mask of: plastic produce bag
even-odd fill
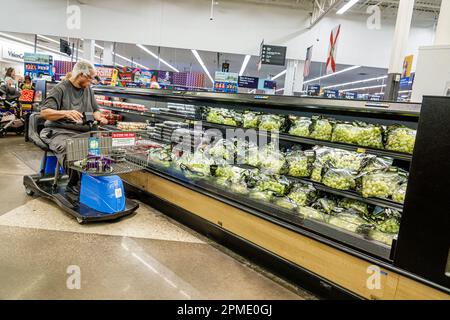
[[[282,176],[273,175],[273,176],[262,174],[258,177],[254,177],[256,183],[254,189],[258,191],[269,191],[273,192],[276,196],[282,196],[289,192],[291,187],[291,183],[286,177]]]
[[[306,117],[299,117],[290,115],[289,118],[290,125],[289,134],[296,136],[307,137],[311,136],[310,135],[312,125],[312,121],[310,118]]]
[[[207,114],[207,121],[212,123],[223,124],[224,122],[224,118],[222,114],[222,109],[216,108],[209,108]]]
[[[160,148],[152,148],[148,150],[148,152],[147,161],[164,167],[168,167],[171,165],[172,159],[172,153],[170,145],[167,145]]]
[[[311,174],[311,180],[315,181],[316,182],[321,182],[323,173],[324,167],[327,162],[332,159],[332,148],[315,146],[313,150],[315,154],[315,160],[312,167]]]
[[[298,207],[297,203],[296,203],[291,199],[288,197],[278,197],[274,199],[274,204],[285,209],[292,210],[296,210]]]
[[[333,120],[330,120],[325,118],[317,117],[313,117],[312,120],[313,124],[312,125],[312,130],[310,136],[311,138],[320,140],[324,140],[328,141],[331,140],[332,133],[333,129],[333,123],[332,125]]]
[[[312,206],[312,208],[314,208],[318,210],[327,214],[332,214],[337,211],[338,212],[343,210],[338,210],[341,208],[338,208],[337,201],[334,199],[329,197],[325,197],[317,200]]]
[[[407,183],[402,183],[404,184],[399,185],[392,195],[392,200],[399,203],[404,203],[406,194],[407,187]]]
[[[288,165],[288,170],[287,174],[294,177],[310,177],[312,169],[312,165],[314,161],[315,155],[313,151],[306,151],[304,152],[300,150],[292,150],[287,153],[285,158]]]
[[[250,198],[258,200],[270,202],[274,197],[274,193],[270,191],[265,191],[252,190],[249,194]]]
[[[212,158],[216,160],[226,160],[232,163],[234,161],[236,149],[234,142],[230,140],[224,139],[219,139],[213,146],[208,149],[208,155]]]
[[[373,222],[374,225],[377,230],[382,232],[396,234],[399,232],[400,226],[401,214],[398,210],[388,208],[376,207],[367,217],[369,221]]]
[[[215,164],[213,160],[203,156],[203,154],[199,152],[195,152],[194,154],[183,155],[177,162],[182,170],[184,171],[187,177],[198,176],[211,176],[211,166]]]
[[[331,163],[334,168],[341,169],[346,169],[359,172],[366,164],[370,158],[366,154],[354,152],[338,149],[331,149],[329,157],[329,163]]]
[[[383,149],[383,128],[380,126],[361,122],[349,123],[345,122],[336,124],[334,128],[331,141],[357,145],[365,147]]]
[[[298,207],[298,213],[303,217],[307,219],[312,219],[324,222],[327,222],[328,218],[327,216],[318,210],[315,209],[310,207],[305,206],[302,206]]]
[[[277,150],[275,144],[267,144],[261,151],[258,156],[259,158],[260,166],[265,169],[268,174],[285,174],[288,170],[288,165],[284,155],[281,151]]]
[[[285,118],[286,117],[272,114],[264,114],[266,115],[261,115],[260,120],[259,129],[269,131],[281,131],[285,124]]]
[[[328,223],[335,226],[346,230],[355,233],[362,234],[366,233],[367,227],[369,225],[367,221],[358,214],[358,212],[351,210],[347,210],[335,215],[329,217]]]
[[[297,204],[297,205],[302,206],[306,206],[313,202],[316,198],[317,194],[316,189],[310,184],[295,184],[287,196]]]
[[[256,112],[249,111],[245,111],[242,118],[243,122],[243,127],[249,129],[249,128],[256,129],[259,127],[260,117],[260,113]]]
[[[368,160],[366,164],[363,168],[361,172],[362,173],[369,173],[379,171],[387,171],[393,164],[393,158],[385,157],[379,157],[372,155],[368,155]]]
[[[392,243],[394,239],[397,239],[397,234],[389,233],[382,232],[376,229],[377,228],[373,228],[368,231],[368,238],[372,240],[374,240],[380,242],[389,246],[392,246]]]
[[[338,205],[343,208],[348,209],[352,209],[359,212],[364,216],[367,216],[369,213],[369,208],[367,204],[363,202],[356,200],[347,198],[343,198],[339,201]]]
[[[414,148],[416,136],[416,130],[408,128],[404,126],[396,125],[391,126],[387,129],[386,136],[387,135],[385,148],[388,150],[407,153],[412,154]]]
[[[346,169],[337,169],[329,166],[325,170],[325,172],[322,179],[322,183],[327,186],[334,189],[341,190],[353,190],[356,186],[356,180],[357,176],[356,172]]]
[[[363,197],[367,198],[371,197],[388,198],[393,195],[401,183],[405,181],[406,177],[404,173],[400,173],[399,169],[393,167],[387,171],[377,171],[367,174],[363,174],[361,181],[361,193]]]

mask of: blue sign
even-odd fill
[[[311,96],[318,96],[320,94],[321,86],[319,85],[308,85],[307,90],[308,95]]]
[[[89,137],[88,140],[88,154],[90,155],[99,156],[100,154],[99,138],[95,137]]]
[[[328,90],[324,90],[324,97],[331,98],[339,98],[339,90],[330,90],[326,89]]]
[[[258,84],[259,78],[255,77],[241,76],[239,76],[238,82],[238,86],[243,88],[256,89],[258,88]]]
[[[358,96],[358,93],[356,92],[352,92],[349,91],[345,92],[345,99],[356,100]]]

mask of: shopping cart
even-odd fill
[[[67,190],[68,176],[61,172],[59,162],[53,161],[49,161],[51,157],[48,146],[40,139],[39,144],[45,151],[42,168],[39,174],[24,176],[24,184],[27,194],[32,195],[36,194],[50,199],[76,218],[79,223],[97,221],[114,220],[133,213],[139,206],[137,202],[126,198],[122,180],[118,175],[140,170],[147,166],[147,149],[154,147],[154,142],[147,140],[143,134],[138,132],[94,132],[84,133],[74,136],[66,141],[65,169],[74,170],[80,172],[81,180],[79,195]],[[57,166],[51,170],[46,169],[50,162]],[[37,116],[32,116],[31,121],[38,120]]]

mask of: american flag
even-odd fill
[[[304,68],[304,78],[308,77],[310,73],[311,64],[312,60],[312,56],[313,46],[309,46],[311,47],[307,48],[306,58]]]

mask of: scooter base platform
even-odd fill
[[[29,176],[24,176],[23,181],[27,194],[31,195],[35,194],[49,199],[54,202],[66,212],[75,217],[80,224],[91,222],[95,222],[116,220],[133,213],[138,209],[139,205],[138,203],[130,199],[126,199],[126,203],[125,210],[116,213],[110,214],[97,211],[79,202],[76,196],[65,191],[67,183],[67,179],[61,179],[58,183],[57,187],[53,189],[53,177],[43,178],[38,175],[27,175]]]

